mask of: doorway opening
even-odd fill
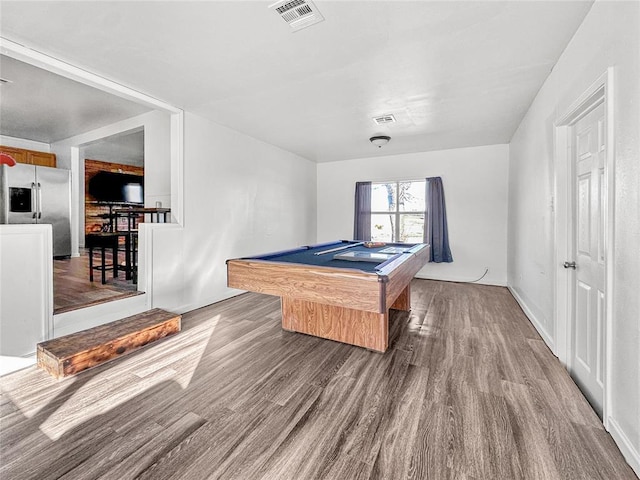
[[[78,253],[70,258],[54,259],[54,315],[89,306],[142,294],[137,282],[138,248],[137,225],[145,220],[145,215],[125,215],[120,212],[128,213],[136,208],[144,206],[144,126],[119,133],[79,146],[79,170],[77,174],[80,194],[77,204],[73,207],[78,209]],[[95,239],[103,243],[111,241],[115,248],[93,248]],[[108,271],[102,268],[107,265]]]
[[[101,100],[109,112],[114,105],[137,105],[130,115],[113,117],[107,122],[89,123],[106,110],[94,107],[88,115],[82,116],[80,110],[67,110],[75,115],[70,121],[50,122],[54,126],[78,126],[77,130],[58,135],[45,142],[57,157],[58,167],[71,171],[71,204],[78,206],[82,200],[80,185],[80,148],[102,138],[144,125],[145,155],[159,164],[145,165],[145,180],[144,207],[154,207],[159,203],[171,209],[166,226],[140,226],[138,288],[141,294],[102,305],[94,305],[54,315],[52,256],[46,228],[11,228],[11,235],[37,242],[37,248],[30,248],[26,240],[11,243],[12,252],[19,256],[28,254],[36,268],[30,270],[28,289],[26,281],[2,293],[3,308],[13,313],[12,318],[30,318],[29,336],[22,342],[30,348],[40,342],[154,308],[154,268],[162,268],[165,257],[155,255],[154,235],[181,229],[183,222],[183,111],[169,104],[9,40],[0,39],[3,57],[47,73],[50,80],[60,87],[41,89],[49,94],[36,105],[38,112],[33,118],[37,120],[48,118],[43,112],[54,99],[61,98],[62,80],[77,83],[72,87],[81,89],[81,95],[72,94],[69,98],[75,101],[86,97]],[[72,255],[78,255],[84,226],[80,223],[83,218],[76,207],[71,212],[71,239]],[[33,351],[0,352],[5,360],[5,355],[30,358]],[[33,142],[17,145],[21,148],[32,148]],[[139,120],[144,115],[151,117],[148,124]],[[19,106],[12,111],[22,114],[25,109]],[[14,138],[27,138],[26,134],[14,134]],[[111,127],[117,123],[120,130],[114,131]],[[9,106],[3,96],[3,109]],[[52,97],[51,90],[59,94]],[[14,86],[22,85],[15,81]],[[17,121],[9,124],[19,125]]]

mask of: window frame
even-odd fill
[[[393,229],[391,243],[400,243],[400,217],[403,215],[423,215],[423,232],[426,227],[427,209],[427,204],[426,193],[425,194],[423,210],[405,210],[401,211],[399,208],[400,204],[398,200],[399,190],[400,192],[399,183],[422,183],[426,192],[426,179],[414,179],[412,180],[401,180],[379,181],[371,181],[372,197],[372,205],[373,203],[373,190],[376,185],[380,185],[395,184],[395,196],[394,200],[395,206],[395,211],[381,211],[373,210],[373,205],[370,211],[371,219],[375,215],[394,215],[395,219],[395,223]]]

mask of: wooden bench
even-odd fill
[[[179,332],[181,328],[181,315],[174,314],[160,309],[154,309],[127,318],[37,344],[37,365],[56,378],[66,377],[130,353],[150,343]]]

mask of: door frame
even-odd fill
[[[568,370],[573,353],[571,341],[575,275],[574,271],[563,267],[564,260],[572,260],[575,220],[572,216],[574,209],[574,189],[572,179],[573,143],[571,137],[574,124],[597,106],[604,102],[606,148],[604,192],[605,210],[604,214],[605,244],[605,286],[606,290],[604,328],[604,371],[603,424],[609,431],[609,413],[612,409],[611,387],[611,354],[614,282],[614,217],[615,195],[614,103],[614,68],[610,67],[559,116],[554,123],[554,195],[556,208],[554,227],[555,234],[554,271],[554,297],[555,353]]]

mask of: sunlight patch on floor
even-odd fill
[[[40,425],[40,430],[53,440],[57,440],[67,432],[90,419],[108,412],[163,382],[176,381],[183,389],[187,388],[199,364],[211,336],[220,318],[219,314],[207,322],[166,339],[160,344],[142,350],[130,356],[120,359],[110,368],[92,378],[78,389],[67,401]],[[104,396],[104,387],[98,388],[106,382],[112,394]]]
[[[16,371],[32,366],[36,364],[36,359],[35,354],[28,357],[16,357],[12,356],[0,355],[0,377]]]
[[[62,398],[67,390],[69,397],[40,424],[40,430],[52,440],[58,439],[74,428],[127,402],[134,401],[137,396],[164,382],[171,381],[177,382],[182,389],[187,389],[194,374],[199,365],[210,339],[220,319],[219,314],[193,327],[187,328],[178,334],[114,361],[97,374],[91,375],[91,370],[60,380],[56,380],[38,370],[23,373],[27,375],[35,375],[34,388],[42,390],[41,401],[33,403],[33,390],[30,394],[32,402],[24,402],[20,393],[12,391],[12,384],[21,374],[3,379],[3,392],[26,417],[30,418],[47,406],[54,398]],[[110,395],[105,395],[105,384],[109,387]],[[34,356],[29,365],[33,365],[36,361]]]

